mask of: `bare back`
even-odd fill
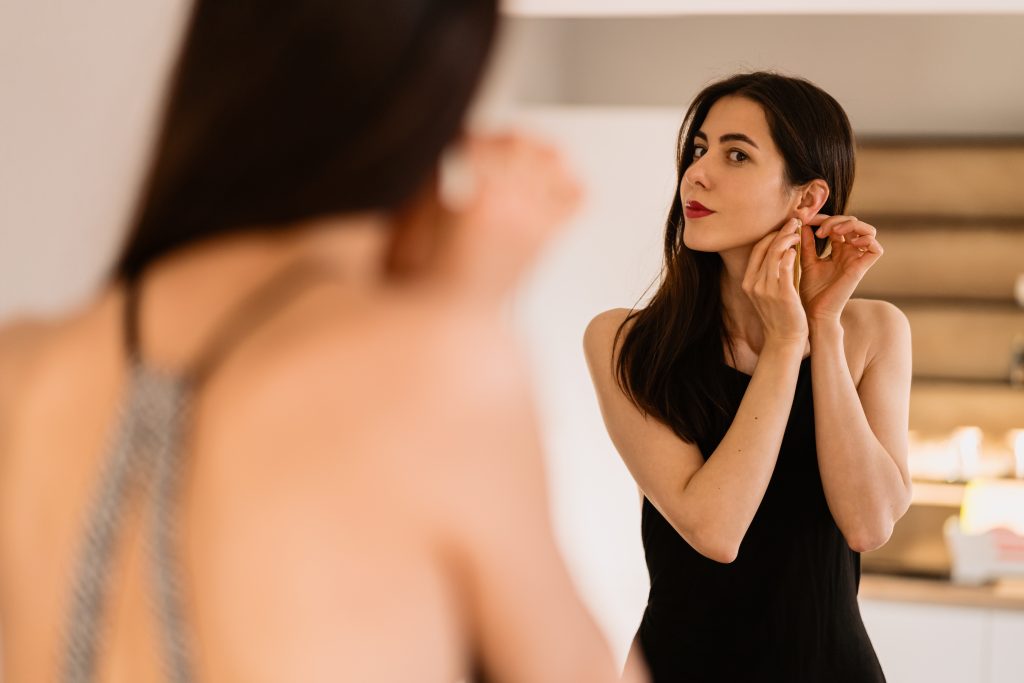
[[[385,289],[355,293],[327,282],[311,288],[245,337],[195,398],[184,484],[179,504],[185,618],[194,640],[197,679],[224,681],[340,680],[453,681],[467,674],[467,662],[475,658],[512,680],[559,680],[585,670],[601,681],[612,670],[606,646],[579,601],[558,556],[549,527],[538,439],[522,360],[513,341],[497,326],[433,298]],[[0,331],[0,623],[3,635],[4,681],[56,680],[82,523],[97,480],[126,379],[122,323],[124,291],[112,286],[81,312],[61,321]],[[160,681],[159,622],[151,615],[152,590],[141,511],[133,508],[115,558],[98,681]],[[140,328],[147,355],[160,366],[179,367],[200,347],[218,315],[236,302],[250,282],[223,282],[210,289],[187,261],[150,277]]]

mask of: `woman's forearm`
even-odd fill
[[[790,413],[804,347],[801,343],[766,343],[732,424],[718,446],[705,463],[689,480],[682,495],[685,500],[687,535],[695,540],[695,547],[704,554],[719,561],[728,562],[735,558],[740,544],[762,500],[773,473]]]
[[[812,349],[812,378],[817,454],[822,483],[831,513],[851,548],[860,552],[876,548],[887,540],[895,522],[905,509],[909,490],[895,461],[871,430],[846,360],[843,329],[837,320],[809,321]]]

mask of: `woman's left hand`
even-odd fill
[[[882,256],[883,250],[876,238],[876,228],[852,216],[817,214],[801,228],[801,262],[800,295],[809,321],[814,320],[838,320],[843,309],[867,270]],[[829,237],[831,241],[831,254],[822,260],[817,257],[813,238],[815,234],[819,237]],[[816,232],[812,226],[819,226]]]

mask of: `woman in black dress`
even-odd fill
[[[850,298],[860,279],[883,252],[872,226],[844,213],[854,176],[854,140],[846,114],[832,97],[805,80],[769,73],[749,73],[712,84],[698,95],[681,125],[677,147],[678,188],[666,224],[664,268],[659,289],[645,308],[604,311],[591,322],[584,337],[587,358],[609,434],[642,493],[642,537],[651,580],[650,596],[630,657],[645,657],[655,682],[693,681],[875,682],[885,679],[857,607],[861,552],[881,546],[909,504],[912,489],[906,464],[911,360],[909,327],[905,316],[890,303]]]

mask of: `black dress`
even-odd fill
[[[802,361],[793,403],[776,466],[762,502],[740,546],[735,561],[727,565],[706,558],[691,547],[645,498],[642,510],[642,536],[651,584],[648,602],[637,637],[655,683],[784,681],[788,683],[880,683],[886,681],[861,619],[857,598],[860,575],[860,555],[851,550],[831,515],[823,491],[816,455],[810,359]],[[722,379],[737,407],[751,377],[723,363]],[[726,424],[712,441],[697,444],[706,460],[728,429]]]

